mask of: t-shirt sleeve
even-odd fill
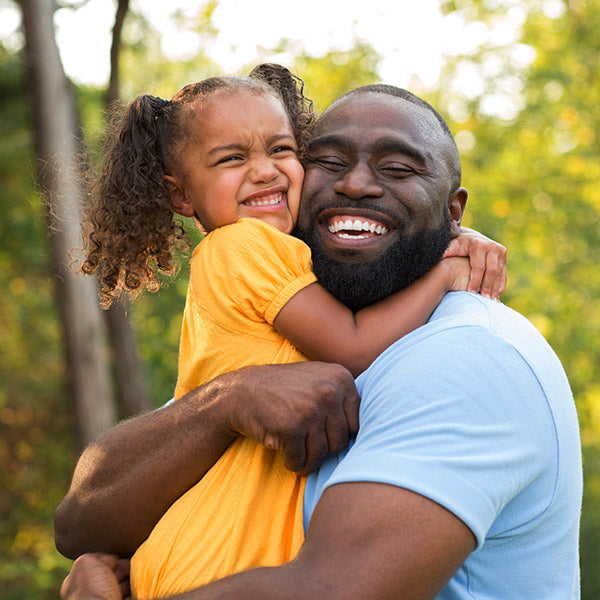
[[[238,319],[241,327],[247,318],[271,324],[285,303],[300,290],[317,280],[311,269],[312,265],[310,249],[303,242],[292,236],[284,234],[262,220],[245,218],[235,223],[215,230],[201,242],[192,262],[191,280],[194,300],[211,313],[211,317],[233,328]]]
[[[499,513],[523,489],[538,477],[547,464],[544,453],[556,451],[552,420],[540,385],[529,366],[512,346],[480,327],[461,328],[459,337],[450,331],[426,337],[416,344],[398,342],[393,350],[382,356],[366,375],[357,381],[361,397],[360,428],[355,444],[333,470],[324,487],[340,483],[363,481],[386,483],[408,489],[433,500],[451,511],[471,529],[480,546]]]

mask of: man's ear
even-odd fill
[[[166,183],[170,193],[170,198],[172,207],[175,212],[183,216],[190,217],[194,217],[194,210],[192,204],[187,198],[184,189],[175,177],[168,175],[164,175],[163,179]]]
[[[463,187],[459,187],[451,194],[448,200],[448,204],[451,226],[451,234],[453,238],[459,236],[462,218],[465,208],[468,196],[467,190]]]

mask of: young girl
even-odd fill
[[[83,270],[91,274],[100,268],[101,295],[108,304],[115,291],[157,287],[152,264],[165,273],[172,269],[171,243],[184,237],[181,228],[173,223],[172,212],[195,218],[206,236],[194,251],[181,337],[176,399],[220,373],[248,365],[302,361],[308,358],[342,363],[357,375],[396,339],[425,323],[446,291],[466,289],[470,273],[467,259],[445,259],[413,286],[354,314],[315,282],[308,246],[290,235],[298,215],[303,173],[298,157],[304,145],[313,114],[298,82],[286,69],[271,65],[256,69],[251,78],[213,78],[185,87],[168,102],[147,95],[137,98],[129,107],[103,168]],[[282,455],[241,436],[197,485],[171,506],[133,558],[131,578],[135,598],[151,598],[175,594],[247,568],[281,564],[293,558],[303,541],[302,506],[305,479],[285,469]],[[318,327],[307,337],[304,323],[319,319]],[[386,235],[381,229],[368,235]]]

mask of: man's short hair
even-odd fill
[[[409,102],[416,104],[425,108],[432,112],[444,130],[454,141],[452,133],[449,127],[444,119],[432,105],[408,90],[387,84],[380,83],[378,84],[372,84],[358,87],[342,95],[339,100],[353,95],[371,92],[372,93],[382,93],[401,98]]]

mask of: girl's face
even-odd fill
[[[269,223],[284,233],[290,233],[297,219],[304,170],[296,156],[297,146],[288,117],[282,104],[274,96],[247,91],[212,95],[193,104],[194,116],[191,125],[190,140],[180,154],[180,176],[164,176],[171,188],[171,199],[174,211],[185,216],[195,216],[206,231],[232,223],[243,217],[254,217]]]

